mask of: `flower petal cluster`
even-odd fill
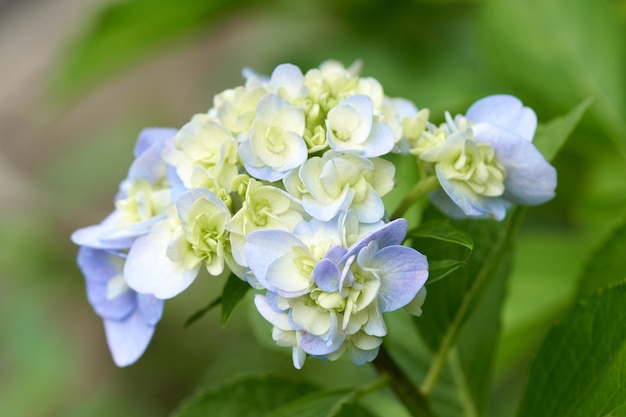
[[[445,123],[439,127],[430,125],[428,131],[424,132],[411,152],[419,156],[421,160],[431,163],[442,188],[431,193],[431,201],[450,217],[490,217],[501,221],[505,217],[507,209],[513,204],[528,205],[539,205],[553,198],[557,181],[556,172],[532,143],[537,121],[535,113],[511,95],[496,95],[483,98],[472,105],[464,116],[451,117],[447,113]]]
[[[415,298],[428,277],[428,265],[425,257],[415,250],[401,245],[407,231],[407,222],[402,219],[378,226],[375,230],[362,236],[348,247],[345,240],[345,216],[340,216],[326,223],[315,220],[301,226],[292,234],[278,230],[265,230],[252,233],[248,238],[244,251],[250,269],[267,290],[266,294],[255,296],[255,303],[261,315],[273,325],[273,338],[279,345],[292,347],[294,366],[301,369],[307,355],[334,360],[347,351],[355,364],[363,364],[376,358],[383,337],[388,333],[381,313],[393,311],[406,306]]]
[[[216,94],[208,112],[194,115],[181,129],[151,128],[139,133],[134,160],[114,202],[115,209],[102,223],[77,230],[71,238],[80,247],[78,262],[86,278],[89,302],[104,321],[109,346],[117,365],[124,366],[136,361],[146,348],[161,316],[164,301],[189,288],[203,270],[210,277],[234,274],[256,290],[255,304],[261,315],[273,325],[272,337],[279,345],[292,347],[294,364],[299,369],[307,356],[335,360],[346,352],[357,365],[374,360],[387,330],[382,314],[402,308],[418,316],[425,298],[429,263],[419,251],[403,246],[408,224],[403,218],[389,222],[383,197],[395,187],[395,166],[386,156],[391,153],[415,154],[442,186],[430,196],[448,214],[502,218],[510,204],[538,204],[552,197],[556,180],[555,173],[530,142],[537,122],[533,112],[511,96],[495,96],[478,101],[467,112],[437,127],[429,123],[429,109],[419,109],[407,99],[387,97],[379,81],[359,75],[360,63],[347,68],[332,60],[304,73],[294,64],[279,64],[268,77],[244,69],[245,84]]]
[[[135,362],[143,353],[150,341],[163,310],[163,301],[148,293],[131,288],[128,283],[125,270],[127,253],[139,238],[147,234],[164,218],[166,210],[172,206],[171,183],[176,182],[174,170],[163,161],[160,154],[177,131],[173,129],[152,128],[143,130],[140,134],[135,149],[135,160],[129,170],[128,176],[120,185],[120,190],[115,200],[115,210],[100,224],[80,229],[73,233],[72,240],[80,246],[77,262],[85,277],[88,299],[97,314],[103,319],[107,341],[115,363],[119,366],[126,366]]]

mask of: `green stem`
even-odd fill
[[[408,377],[386,350],[381,346],[379,354],[373,363],[376,368],[381,375],[388,375],[390,385],[398,398],[405,406],[412,416],[417,417],[435,417],[426,398]]]
[[[432,391],[443,371],[447,362],[449,353],[453,346],[462,328],[462,324],[477,294],[486,282],[495,272],[500,263],[496,261],[502,259],[505,252],[510,248],[513,238],[518,230],[525,213],[524,208],[516,207],[508,219],[508,227],[495,244],[495,250],[490,254],[485,263],[487,267],[480,270],[463,300],[452,322],[448,328],[442,340],[441,344],[432,361],[428,372],[421,386],[421,390],[425,395],[429,395]]]
[[[438,180],[435,175],[431,176],[422,177],[418,183],[414,187],[405,197],[398,206],[391,216],[392,221],[402,216],[408,209],[412,205],[419,199],[440,186]]]

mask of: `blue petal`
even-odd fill
[[[137,293],[137,303],[138,309],[140,313],[146,323],[153,326],[157,324],[160,320],[162,316],[164,305],[164,300],[160,299],[148,294],[141,294]]]
[[[340,272],[335,263],[331,260],[326,258],[318,262],[315,266],[313,272],[314,281],[320,289],[326,292],[334,292],[338,291],[339,275]]]
[[[557,174],[555,168],[549,164],[532,143],[517,135],[489,125],[479,125],[474,128],[477,142],[490,144],[494,148],[497,160],[508,171],[504,182],[505,188],[504,197],[514,203],[525,205],[536,205],[544,203],[554,197],[557,183]]]
[[[345,260],[359,252],[363,248],[373,241],[377,242],[379,249],[391,245],[398,245],[402,243],[406,235],[408,228],[408,223],[404,218],[399,218],[384,225],[379,229],[363,237],[350,247],[350,248],[343,258]]]
[[[446,205],[446,201],[437,190],[430,195],[436,205],[445,213],[457,218],[469,217],[478,218],[493,218],[497,220],[501,220],[505,217],[507,208],[511,205],[502,197],[484,197],[477,194],[470,189],[465,183],[458,181],[450,181],[440,174],[437,165],[436,172],[441,186],[452,202],[457,205],[464,214],[464,216],[458,216],[458,212]]]
[[[307,353],[311,355],[324,355],[332,353],[339,349],[345,340],[346,336],[343,332],[338,332],[335,336],[335,340],[326,340],[321,337],[313,335],[307,332],[302,332],[300,339],[300,347]]]
[[[134,151],[134,156],[137,157],[143,153],[149,148],[155,146],[160,148],[165,141],[174,137],[177,133],[177,129],[171,128],[145,128],[139,133],[137,142]]]
[[[187,269],[183,263],[173,262],[167,255],[168,244],[172,234],[167,220],[155,225],[152,232],[137,239],[130,250],[124,268],[124,276],[129,286],[138,292],[153,295],[158,298],[165,299],[173,297],[183,291],[191,284],[198,274],[201,264],[192,269]]]
[[[146,349],[154,333],[155,327],[146,323],[139,310],[134,313],[124,320],[104,320],[104,327],[107,340],[113,359],[117,366],[124,367],[132,364],[140,358]]]
[[[246,238],[246,242],[244,246],[244,255],[250,269],[254,274],[257,280],[268,289],[277,292],[275,288],[268,284],[266,277],[267,272],[271,264],[276,260],[292,250],[293,247],[300,247],[307,250],[305,245],[296,237],[286,231],[278,230],[261,230],[250,233]]]
[[[519,135],[531,142],[537,126],[537,119],[536,115],[532,109],[523,106],[522,102],[516,97],[509,95],[492,95],[479,100],[472,105],[467,111],[466,116],[473,124],[485,123],[494,125]]]
[[[376,270],[381,279],[381,286],[378,296],[378,306],[383,313],[396,310],[409,303],[423,286],[428,276],[428,264],[425,256],[411,248],[398,245],[383,248],[374,254],[366,268]]]

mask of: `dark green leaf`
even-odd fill
[[[437,260],[433,261],[429,261],[429,274],[428,278],[427,285],[431,285],[439,280],[444,278],[461,267],[464,263],[460,261],[454,260]]]
[[[346,388],[340,388],[318,391],[302,397],[298,398],[267,414],[267,417],[290,417],[294,416],[303,417],[334,417],[338,415],[343,405],[352,402],[357,392],[355,388],[348,387]]]
[[[267,413],[297,398],[315,391],[315,387],[308,383],[277,376],[246,376],[227,383],[212,387],[202,391],[184,403],[173,413],[173,417],[204,417],[208,416],[231,417],[263,417]]]
[[[463,267],[451,272],[447,277],[428,286],[428,296],[423,309],[424,313],[417,321],[419,330],[430,349],[434,352],[439,350],[444,339],[449,332],[457,333],[464,322],[470,315],[480,300],[508,250],[510,249],[511,240],[517,229],[522,210],[517,208],[511,211],[505,222],[497,222],[490,220],[470,220],[453,222],[454,226],[463,230],[473,237],[474,249]],[[434,242],[430,239],[427,243],[416,240],[414,247],[422,252],[430,259],[464,259],[467,249],[460,246]],[[431,212],[428,216],[440,216]]]
[[[575,305],[563,321],[551,330],[539,351],[531,368],[526,391],[521,404],[519,417],[536,417],[549,416],[578,417],[626,416],[626,314],[626,285],[622,283],[615,286],[603,289]]]
[[[583,116],[587,109],[591,106],[593,99],[588,98],[573,108],[570,112],[563,116],[554,119],[544,125],[540,125],[537,130],[533,143],[548,161],[552,161],[560,149],[572,132]]]
[[[484,295],[460,332],[456,344],[456,348],[451,351],[450,367],[457,390],[460,403],[466,416],[476,416],[485,415],[489,398],[494,361],[501,328],[501,313],[503,308],[508,280],[511,268],[510,253],[506,253],[499,264]]]
[[[374,417],[376,416],[362,406],[358,404],[348,403],[341,406],[340,411],[333,416],[338,417]]]
[[[603,288],[621,281],[626,277],[626,222],[623,222],[620,226],[615,229],[612,234],[592,255],[583,273],[579,288],[580,297],[587,295],[598,289]]]
[[[418,227],[408,232],[407,237],[412,237],[431,238],[463,246],[471,250],[473,249],[473,242],[471,237],[468,233],[453,226],[450,221],[444,220],[432,220],[422,224]]]
[[[226,325],[237,304],[241,301],[251,287],[247,282],[240,279],[234,274],[231,273],[224,287],[222,295],[222,306],[221,325],[224,326]]]
[[[188,318],[185,323],[183,327],[187,327],[195,322],[201,318],[212,309],[218,305],[223,301],[221,295],[211,302],[206,306],[197,311]]]

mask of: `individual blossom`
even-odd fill
[[[305,122],[303,112],[278,96],[271,93],[263,97],[257,106],[256,117],[250,129],[249,136],[240,146],[239,153],[247,172],[253,177],[271,182],[280,180],[293,169],[298,167],[307,159],[308,153],[306,144],[302,136],[304,132]]]
[[[123,274],[124,258],[104,250],[81,247],[78,254],[78,264],[85,277],[88,300],[96,313],[102,318],[108,345],[114,361],[118,366],[123,367],[132,364],[138,360],[144,352],[153,336],[156,326],[162,315],[164,302],[151,295],[138,293],[127,286]]]
[[[392,150],[395,141],[393,133],[387,125],[374,121],[374,106],[372,100],[368,95],[356,94],[344,99],[329,111],[326,119],[327,141],[333,150],[339,152],[352,152],[367,157],[377,157],[388,153]]]
[[[284,183],[288,192],[295,197],[301,199],[304,210],[313,217],[322,220],[327,221],[333,218],[342,210],[353,209],[362,223],[371,223],[379,221],[384,215],[385,209],[381,197],[393,189],[395,166],[391,163],[379,158],[368,159],[357,155],[339,153],[332,151],[328,151],[321,157],[314,157],[307,160],[299,170],[294,170],[285,178]]]
[[[230,212],[222,200],[209,190],[196,188],[182,194],[170,212],[169,217],[155,224],[149,233],[138,238],[130,248],[124,270],[124,275],[129,286],[136,291],[153,295],[158,298],[163,299],[174,297],[184,290],[194,281],[203,265],[212,276],[220,275],[223,271],[226,258],[224,247],[228,238],[225,226],[230,218]]]
[[[241,191],[243,199],[241,207],[225,226],[230,233],[230,240],[232,255],[235,261],[242,266],[247,266],[243,252],[243,248],[246,241],[246,236],[255,231],[266,229],[277,229],[292,232],[297,224],[303,219],[303,210],[295,198],[282,190],[273,186],[265,184],[249,177],[246,183],[241,182]],[[241,178],[242,182],[246,178]]]
[[[273,337],[279,345],[292,347],[294,367],[301,368],[307,355],[334,360],[348,351],[354,363],[361,364],[373,360],[387,331],[382,314],[404,307],[415,298],[428,277],[428,265],[425,257],[413,249],[401,245],[407,230],[407,222],[401,218],[362,236],[352,246],[345,246],[345,233],[343,229],[343,215],[330,222],[311,221],[291,234],[283,231],[271,230],[258,231],[249,235],[244,251],[250,269],[267,290],[266,295],[256,295],[255,303],[261,315],[273,325]]]
[[[163,151],[163,159],[175,169],[186,189],[197,188],[206,188],[226,199],[229,192],[231,182],[238,174],[238,154],[237,145],[230,131],[225,128],[214,118],[207,114],[197,114],[179,130],[174,139]]]
[[[99,224],[82,228],[72,233],[72,241],[81,246],[111,250],[124,250],[129,248],[137,237],[147,233],[154,224],[163,218],[168,207],[172,206],[172,183],[177,183],[176,173],[167,166],[161,156],[162,151],[173,138],[176,133],[176,129],[162,128],[147,128],[140,133],[134,152],[136,157],[129,170],[127,178],[120,185],[120,189],[115,199],[115,205],[116,209]]]
[[[465,116],[458,116],[453,120],[448,114],[446,124],[435,132],[440,138],[445,137],[440,143],[434,143],[419,155],[420,159],[433,164],[441,189],[431,193],[431,199],[442,211],[453,217],[489,217],[502,220],[511,204],[538,205],[553,198],[556,185],[556,171],[545,159],[532,143],[537,121],[535,113],[514,97],[506,95],[485,97],[473,104]]]

